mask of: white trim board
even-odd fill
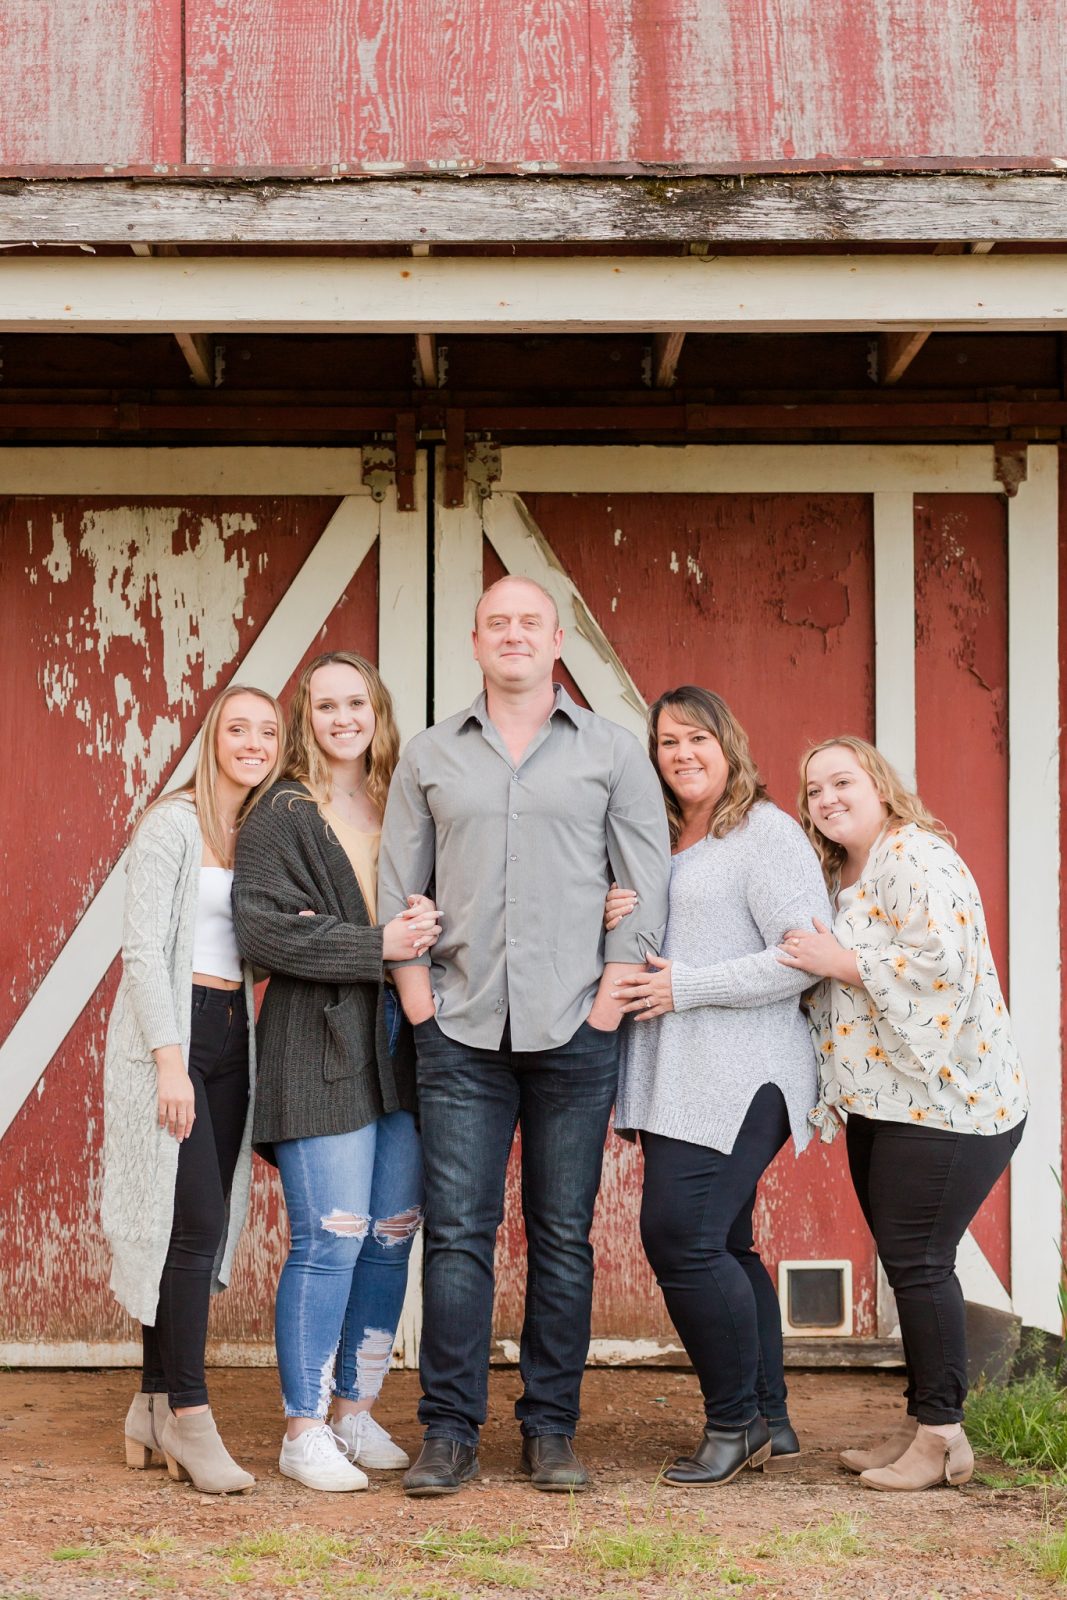
[[[1028,448],[1028,475],[1009,505],[1008,566],[1009,644],[1009,904],[1010,1010],[1014,1032],[1028,1077],[1032,1104],[1021,1150],[1011,1167],[1011,1248],[1013,1301],[1024,1322],[1055,1333],[1062,1331],[1057,1292],[1061,1276],[1062,1200],[1056,1176],[1061,1173],[1060,905],[1058,559],[1058,450],[1049,445]]]
[[[119,952],[127,851],[113,867],[0,1047],[0,1136],[1,1140]],[[396,512],[394,489],[381,507],[367,495],[344,497],[304,563],[233,675],[279,692],[385,527],[396,540],[405,520],[417,526],[418,548],[423,549],[421,515]],[[385,567],[391,588],[379,585],[379,601],[388,622],[400,597],[417,637],[425,641],[425,561],[414,567],[404,588],[397,590],[393,577],[395,561],[387,554]],[[410,677],[403,679],[399,711],[410,734],[424,724],[425,692],[413,693]],[[184,751],[165,789],[179,786],[194,771],[199,734]],[[380,615],[380,636],[388,634]],[[399,557],[411,554],[407,542]]]
[[[57,447],[15,446],[0,448],[0,495],[57,497],[190,496],[224,495],[261,497],[270,495],[370,497],[370,490],[363,482],[362,449],[240,446],[170,447]]]
[[[1038,330],[1067,328],[1067,280],[1059,257],[1044,254],[966,255],[761,256],[393,257],[6,257],[0,261],[0,329],[10,332],[241,333],[329,332],[456,333],[555,331],[733,331]]]

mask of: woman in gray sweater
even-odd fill
[[[690,1456],[677,1459],[663,1476],[675,1485],[728,1483],[745,1465],[779,1467],[795,1465],[800,1449],[787,1417],[780,1313],[776,1291],[753,1246],[753,1211],[759,1178],[791,1134],[798,1154],[811,1136],[807,1117],[816,1095],[816,1057],[797,1001],[812,978],[779,964],[775,953],[785,931],[828,916],[828,902],[817,858],[799,826],[769,801],[739,724],[717,694],[688,685],[663,695],[650,709],[650,754],[662,783],[672,842],[670,910],[662,957],[650,957],[649,972],[621,979],[617,992],[637,1021],[624,1035],[616,1131],[641,1138],[644,1160],[641,1238],[676,1327],[701,1382],[707,1421],[704,1436]],[[608,922],[632,908],[633,895],[613,889],[608,900]]]
[[[290,711],[290,776],[266,794],[239,843],[234,886],[234,919],[243,953],[272,974],[258,1024],[259,1087],[254,1128],[255,1149],[279,1168],[290,1225],[290,1251],[279,1281],[274,1328],[287,1428],[279,1459],[281,1472],[316,1490],[351,1491],[368,1487],[363,1467],[404,1469],[409,1458],[371,1416],[391,1355],[406,1285],[408,1257],[423,1214],[421,1151],[415,1126],[413,1045],[392,993],[383,983],[383,959],[406,960],[427,950],[438,937],[433,902],[413,896],[407,910],[382,926],[376,918],[376,869],[382,810],[400,746],[390,698],[373,664],[348,652],[331,652],[310,662],[301,675]]]
[[[259,690],[232,684],[213,704],[204,723],[194,776],[182,788],[153,802],[135,830],[129,852],[122,934],[122,974],[108,1028],[104,1075],[104,1169],[101,1217],[113,1254],[111,1286],[120,1304],[143,1325],[143,1381],[125,1420],[126,1456],[130,1467],[148,1467],[154,1454],[165,1454],[170,1474],[212,1494],[248,1489],[255,1480],[231,1459],[219,1436],[208,1404],[204,1360],[210,1294],[226,1285],[248,1202],[255,1070],[251,971],[243,968],[234,935],[230,901],[234,840],[262,789],[276,778],[284,762],[284,721],[278,701]]]

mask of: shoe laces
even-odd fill
[[[347,1455],[343,1441],[337,1437],[328,1425],[324,1423],[301,1433],[299,1442],[302,1454],[308,1461],[318,1459],[324,1463],[331,1462]]]

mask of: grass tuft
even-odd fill
[[[735,1565],[725,1554],[714,1535],[675,1527],[669,1517],[663,1526],[636,1526],[631,1523],[622,1531],[593,1528],[577,1530],[572,1546],[578,1559],[588,1566],[638,1579],[656,1576],[683,1579],[694,1573],[708,1573],[727,1586],[743,1586],[755,1582],[754,1578]]]
[[[1032,1568],[1039,1576],[1067,1586],[1067,1528],[1057,1531],[1048,1526],[1040,1537],[1028,1540],[1022,1549]]]
[[[1054,1474],[1059,1481],[1067,1482],[1067,1393],[1050,1374],[1040,1372],[1022,1381],[1006,1385],[981,1385],[973,1391],[967,1402],[965,1423],[969,1439],[977,1451],[997,1456],[1011,1468],[1033,1468]]]
[[[528,1543],[530,1534],[512,1524],[506,1531],[495,1534],[488,1534],[472,1527],[455,1530],[430,1526],[412,1545],[422,1556],[432,1560],[444,1560],[475,1555],[498,1555],[505,1554]]]
[[[77,1561],[95,1558],[102,1553],[101,1547],[92,1545],[60,1546],[51,1553],[51,1559],[55,1561]]]
[[[868,1553],[868,1546],[857,1518],[844,1512],[833,1515],[825,1524],[810,1523],[799,1529],[788,1531],[777,1529],[750,1547],[748,1553],[759,1559],[786,1560],[795,1564],[813,1562],[834,1565]]]

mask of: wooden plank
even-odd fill
[[[884,333],[879,336],[878,357],[878,379],[883,388],[896,385],[930,336],[930,329],[900,333]]]
[[[835,256],[464,258],[59,258],[6,257],[0,261],[0,329],[12,332],[347,332],[628,331],[906,331],[918,328],[1036,330],[1067,327],[1067,274],[1055,255],[994,255],[981,257]]]
[[[417,380],[423,388],[438,388],[438,357],[436,335],[432,333],[422,333],[415,336],[415,365]]]
[[[151,167],[181,162],[181,0],[79,0],[4,0],[0,29],[4,89],[0,114],[0,168],[13,163],[24,165]]]
[[[375,6],[352,0],[307,6],[300,0],[185,0],[188,95],[188,159],[193,162],[284,167],[329,164],[341,172],[367,166],[381,170],[409,163],[460,169],[487,160],[511,164],[589,160],[590,147],[587,0],[538,0],[537,6],[487,5],[481,0],[382,0]]]
[[[675,332],[654,334],[652,344],[652,386],[656,388],[671,388],[675,381],[677,368],[686,336],[684,332]]]
[[[1067,179],[1062,173],[1037,175],[840,174],[734,178],[704,176],[668,178],[428,177],[348,181],[196,182],[81,178],[7,182],[0,193],[0,241],[113,242],[370,244],[433,243],[659,241],[681,243],[697,238],[721,243],[818,242],[844,247],[851,243],[970,239],[1023,242],[1067,240]]]
[[[198,387],[211,387],[214,383],[214,346],[212,341],[206,334],[177,332],[174,336],[190,370],[193,381]]]

